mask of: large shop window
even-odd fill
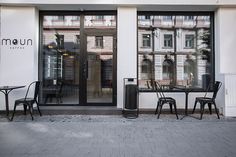
[[[165,86],[172,86],[179,85],[190,86],[194,88],[201,88],[206,80],[205,76],[210,76],[210,80],[214,81],[214,64],[213,39],[213,28],[212,30],[213,22],[212,23],[213,13],[201,13],[197,14],[187,13],[170,13],[166,14],[162,13],[155,13],[151,14],[146,12],[140,12],[138,18],[138,70],[139,88],[148,88],[147,82],[150,80],[154,80]],[[150,18],[143,18],[148,17]]]

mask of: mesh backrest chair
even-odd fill
[[[11,122],[13,120],[16,109],[16,106],[23,105],[24,109],[24,113],[26,116],[26,111],[28,106],[29,110],[32,120],[33,120],[33,104],[36,103],[38,111],[40,115],[41,116],[42,116],[37,99],[39,91],[40,86],[40,82],[39,81],[35,81],[31,83],[28,87],[25,97],[20,99],[15,100],[14,108],[13,113],[11,118]],[[33,87],[34,89],[34,94],[33,98],[32,98],[28,96],[29,92]]]
[[[211,105],[214,105],[215,109],[218,119],[220,119],[218,110],[216,106],[215,100],[218,92],[222,85],[223,84],[219,81],[216,81],[213,86],[213,93],[212,97],[207,97],[208,92],[209,94],[210,84],[209,85],[208,89],[204,96],[205,97],[196,97],[194,107],[192,113],[193,114],[195,110],[197,103],[201,104],[200,105],[200,114],[201,114],[200,118],[201,120],[204,112],[205,103],[206,105],[207,103],[209,108],[210,114],[212,114],[211,107]]]
[[[61,82],[59,83],[58,84],[55,89],[52,90],[47,93],[46,94],[44,103],[46,104],[48,99],[50,99],[51,102],[54,97],[56,99],[56,103],[62,103],[62,91],[64,84],[65,83]]]
[[[156,80],[154,84],[155,88],[157,97],[158,98],[157,105],[155,113],[155,114],[159,113],[158,114],[157,118],[159,119],[162,109],[163,105],[165,104],[169,104],[170,108],[170,112],[173,113],[172,110],[172,106],[174,106],[175,113],[178,120],[178,116],[176,104],[176,100],[175,99],[171,97],[167,97],[165,96],[161,85],[160,85]],[[158,110],[159,108],[160,106],[160,111]]]

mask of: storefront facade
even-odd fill
[[[234,58],[234,43],[236,43],[234,24],[236,24],[236,3],[232,0],[215,1],[211,0],[199,2],[183,0],[179,3],[171,0],[167,2],[140,1],[136,2],[128,1],[106,1],[101,2],[93,1],[89,2],[72,0],[52,2],[22,0],[22,4],[15,0],[6,2],[1,1],[0,34],[1,38],[0,61],[0,85],[26,85],[35,80],[40,80],[42,84],[39,100],[42,105],[56,106],[60,105],[67,106],[73,105],[78,106],[116,106],[123,109],[123,78],[138,78],[138,86],[143,90],[139,94],[139,108],[144,109],[155,109],[157,100],[155,91],[148,91],[147,80],[155,80],[164,85],[182,85],[196,87],[204,87],[206,79],[219,80],[224,84],[217,98],[217,105],[224,116],[236,116],[236,95],[235,88],[236,74]],[[25,88],[10,92],[10,110],[12,107],[15,99],[24,96]],[[167,92],[176,99],[178,108],[184,108],[184,93]],[[203,94],[203,92],[192,92],[189,96],[189,108],[193,107],[195,97]],[[4,96],[0,95],[0,103],[4,104]],[[50,92],[54,89],[58,90],[56,96]],[[0,105],[0,109],[4,110],[4,105]]]

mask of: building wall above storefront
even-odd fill
[[[234,0],[181,0],[175,1],[177,0],[135,0],[137,1],[131,0],[88,0],[34,0],[0,0],[0,5],[27,6],[34,6],[41,10],[76,10],[80,11],[93,10],[115,10],[119,7],[136,7],[138,11],[194,11],[213,11],[220,7],[231,7],[236,6],[236,1]]]

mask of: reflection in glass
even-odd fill
[[[146,79],[155,80],[159,81],[160,84],[167,85],[186,85],[194,87],[202,87],[202,76],[209,75],[212,79],[213,73],[213,53],[211,49],[212,42],[211,40],[210,15],[193,15],[189,14],[183,15],[144,15],[138,15],[138,51],[139,55],[138,60],[138,68],[139,86],[143,88],[147,88],[146,83]],[[148,58],[153,66],[143,66],[148,62],[144,62],[142,56],[148,56]],[[144,70],[153,73],[150,75],[144,75]],[[154,45],[150,44],[148,39],[155,43]],[[146,70],[146,67],[150,68],[150,70]],[[150,34],[150,38],[146,37]]]
[[[101,29],[114,28],[112,29],[116,28],[116,16],[112,15],[100,15],[98,16],[85,16],[84,22],[85,28],[99,28]]]
[[[79,104],[79,65],[80,47],[80,43],[79,16],[44,16],[43,27],[43,74],[43,83],[42,92],[40,100],[43,103],[48,104],[52,103],[75,104]]]
[[[88,103],[97,102],[108,103],[112,103],[112,94],[113,90],[112,86],[113,78],[113,67],[113,37],[111,36],[87,36],[87,53],[88,57],[87,66],[87,75],[88,73],[87,80],[87,101]],[[103,44],[101,46],[101,39]]]

